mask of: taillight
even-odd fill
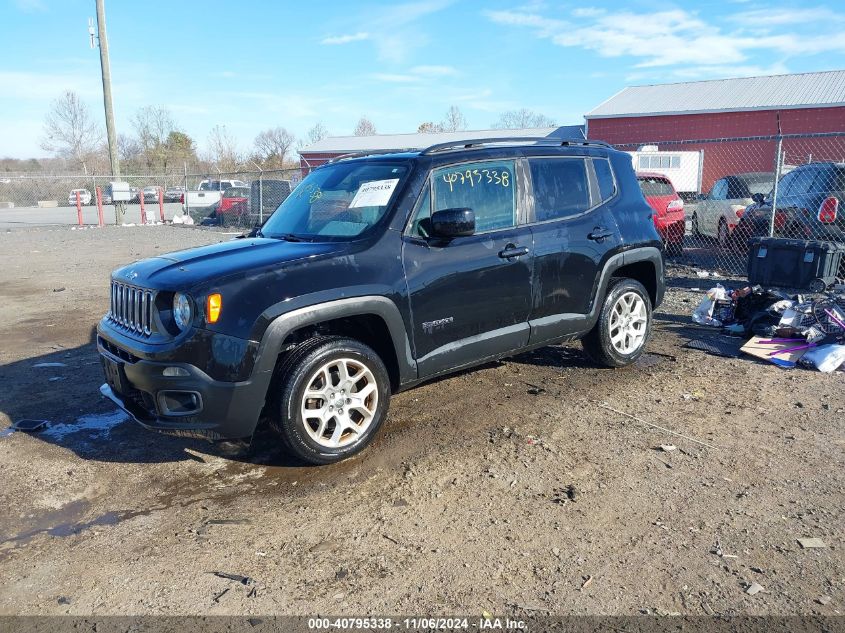
[[[185,195],[183,192],[180,196],[180,203],[183,204],[185,203]]]
[[[782,211],[776,211],[774,219],[774,224],[775,228],[781,229],[785,227],[787,220],[787,214]]]
[[[669,202],[667,209],[671,211],[672,210],[676,210],[683,209],[684,204],[682,199],[678,198],[673,200]]]
[[[836,221],[839,201],[836,197],[829,197],[823,201],[819,209],[817,217],[819,222],[828,224]]]
[[[737,218],[742,218],[745,212],[746,208],[740,208],[735,211]]]

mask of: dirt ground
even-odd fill
[[[585,359],[578,344],[547,348],[429,384],[393,398],[389,418],[375,444],[354,459],[330,467],[303,467],[285,458],[268,430],[259,433],[254,454],[229,458],[207,443],[155,435],[128,421],[96,391],[102,380],[92,330],[107,308],[109,271],[134,259],[231,237],[198,229],[139,228],[23,229],[0,234],[0,429],[21,418],[49,419],[48,429],[37,434],[3,432],[0,445],[0,614],[482,614],[842,614],[845,597],[845,403],[843,375],[781,369],[746,358],[718,358],[680,347],[699,331],[688,317],[708,282],[674,269],[647,356],[627,370],[599,370]],[[661,431],[602,407],[602,403],[692,438]],[[801,549],[798,538],[820,538],[826,547]],[[243,575],[245,582],[218,577],[212,571]],[[753,596],[745,590],[754,581],[764,589]]]

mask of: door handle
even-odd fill
[[[591,233],[589,233],[587,237],[591,240],[594,240],[601,243],[604,239],[612,236],[613,232],[603,227],[595,227]]]
[[[498,253],[499,257],[505,259],[517,258],[524,255],[528,255],[529,249],[526,247],[520,247],[513,244],[508,244],[503,250]]]

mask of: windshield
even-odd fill
[[[238,187],[234,187],[226,190],[223,194],[223,198],[242,198],[250,196],[250,191],[248,188]]]
[[[748,190],[747,196],[736,196],[739,197],[749,197],[749,198],[758,193],[768,196],[771,192],[773,188],[773,175],[763,176],[747,177],[743,178]]]
[[[658,178],[646,177],[639,179],[639,183],[644,196],[669,196],[676,195],[672,185],[666,180]]]
[[[291,236],[305,239],[334,238],[348,238],[360,235],[379,222],[384,215],[395,192],[399,189],[408,170],[407,165],[358,161],[336,163],[316,170],[302,181],[296,188],[279,206],[261,230],[265,237],[282,237]]]

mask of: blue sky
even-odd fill
[[[841,68],[845,49],[845,9],[841,2],[825,4],[772,1],[590,2],[429,0],[402,2],[313,2],[106,0],[118,132],[131,133],[129,120],[144,105],[167,105],[180,125],[204,150],[212,126],[224,124],[246,152],[258,131],[281,124],[300,137],[319,120],[335,135],[350,134],[359,116],[367,115],[382,133],[414,132],[421,121],[439,120],[451,104],[461,107],[471,128],[489,128],[502,111],[525,107],[548,115],[561,124],[581,123],[585,112],[627,85]],[[102,111],[98,52],[89,48],[86,20],[94,15],[94,0],[0,0],[5,4],[0,29],[0,156],[41,156],[42,121],[51,101],[68,88],[77,91],[99,117]]]

